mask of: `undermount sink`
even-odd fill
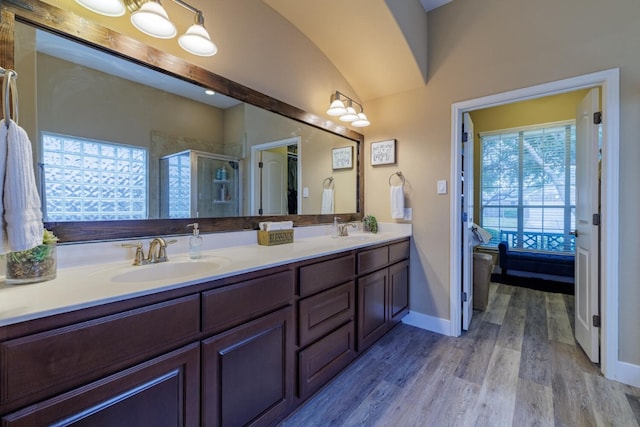
[[[198,260],[182,259],[174,260],[170,259],[169,261],[155,264],[149,264],[141,266],[130,266],[124,271],[114,274],[110,277],[110,281],[122,283],[180,279],[186,279],[200,277],[205,277],[214,273],[222,267],[230,263],[229,258],[217,257],[204,257]]]

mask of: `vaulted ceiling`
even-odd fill
[[[262,0],[292,23],[316,45],[332,62],[351,85],[362,102],[420,87],[427,82],[427,35],[426,16],[427,12],[453,0],[321,0]]]

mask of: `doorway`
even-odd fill
[[[301,187],[301,162],[299,162],[300,148],[300,137],[296,137],[255,145],[251,149],[251,209],[252,215],[266,216],[277,215],[289,215],[298,214],[302,205],[301,193],[297,190]]]
[[[462,216],[462,183],[460,179],[462,168],[461,146],[458,142],[462,140],[462,123],[464,113],[485,108],[584,89],[602,87],[603,127],[602,166],[602,230],[601,307],[602,324],[601,329],[601,368],[606,377],[615,379],[617,375],[618,353],[618,270],[614,261],[618,258],[618,230],[617,209],[619,193],[618,185],[619,145],[619,68],[604,71],[490,96],[457,103],[452,106],[452,158],[451,179],[452,185],[451,210],[451,242],[460,242],[462,238],[462,225],[459,220]],[[462,331],[462,259],[459,246],[452,244],[451,249],[450,291],[451,311],[450,335],[459,336]]]

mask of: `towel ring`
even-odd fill
[[[334,181],[333,183],[334,178],[332,177],[328,177],[323,180],[323,188],[330,189],[334,188]]]
[[[405,178],[401,171],[399,171],[394,173],[389,176],[389,185],[392,186],[392,185],[391,181],[393,177],[397,175],[401,180],[403,186],[405,183]]]

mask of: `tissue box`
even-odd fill
[[[268,231],[258,230],[258,244],[261,245],[270,246],[289,243],[293,243],[293,229],[289,229],[285,230],[280,230]]]

